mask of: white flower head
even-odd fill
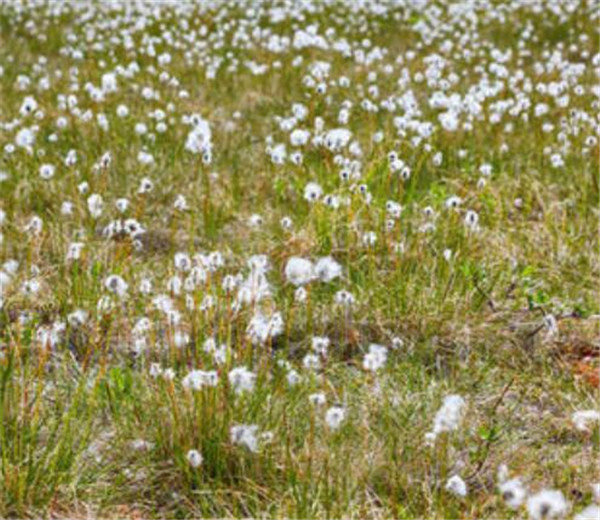
[[[284,323],[281,313],[277,312],[268,317],[259,312],[256,312],[251,319],[247,329],[247,332],[253,344],[263,344],[282,333],[284,328]]]
[[[507,506],[513,509],[518,509],[524,502],[527,496],[527,490],[519,478],[515,478],[513,479],[507,480],[499,484],[498,489]]]
[[[318,184],[313,182],[309,182],[305,187],[304,192],[304,198],[309,202],[315,202],[320,199],[323,193],[323,188]]]
[[[88,314],[85,310],[77,309],[69,314],[67,318],[67,322],[73,327],[79,327],[84,325],[88,318]]]
[[[442,406],[436,414],[434,421],[433,434],[437,436],[440,433],[453,431],[458,429],[463,416],[466,403],[464,399],[459,395],[453,394],[445,397]]]
[[[574,425],[577,430],[584,432],[589,432],[593,428],[594,424],[600,424],[600,412],[596,410],[583,410],[581,411],[577,411],[573,413],[571,418]]]
[[[328,348],[330,344],[329,338],[320,336],[314,336],[311,341],[311,347],[314,353],[318,355],[325,356],[327,355]]]
[[[382,368],[385,364],[387,360],[388,353],[388,349],[384,346],[375,344],[371,344],[368,351],[365,355],[363,361],[363,368],[368,371],[375,372]]]
[[[30,96],[26,96],[24,99],[19,112],[22,117],[25,117],[29,115],[34,113],[38,108],[38,104],[34,97]]]
[[[546,314],[543,318],[543,324],[546,329],[548,338],[552,338],[558,336],[559,333],[558,322],[555,316],[551,314]]]
[[[180,194],[178,194],[174,202],[174,208],[180,211],[185,211],[189,209],[189,206],[186,199],[184,195]]]
[[[256,375],[245,367],[238,367],[231,370],[228,376],[229,382],[236,394],[240,394],[244,392],[251,392],[254,388],[256,379]]]
[[[293,224],[293,222],[291,218],[287,216],[285,216],[280,220],[280,224],[283,229],[289,230],[292,228]]]
[[[479,226],[479,216],[476,212],[472,210],[468,210],[465,215],[464,222],[468,229],[477,230]]]
[[[314,269],[315,275],[322,281],[328,283],[336,278],[340,277],[342,273],[342,266],[331,257],[327,256],[319,259]]]
[[[335,303],[341,306],[346,307],[351,307],[355,303],[355,299],[353,295],[349,292],[345,290],[341,290],[336,292],[334,299]]]
[[[405,344],[403,339],[399,337],[393,337],[391,341],[392,348],[395,350],[402,348],[404,345]]]
[[[330,429],[335,430],[339,428],[342,424],[346,418],[346,410],[343,406],[335,405],[327,410],[325,416],[325,421],[327,425]]]
[[[199,390],[205,387],[215,387],[218,383],[218,375],[216,371],[192,370],[194,371],[189,372],[182,381],[182,386],[187,389],[194,390]]]
[[[203,457],[197,450],[193,449],[188,451],[186,458],[191,467],[195,469],[201,466],[203,462]]]
[[[42,179],[47,180],[51,179],[55,174],[56,168],[54,165],[50,164],[44,164],[40,167],[39,172],[39,174]]]
[[[581,511],[575,515],[573,520],[598,520],[600,517],[600,508],[597,504],[593,504],[588,506]]]
[[[562,493],[557,490],[541,490],[541,491],[529,497],[527,501],[527,510],[529,515],[532,520],[547,520],[565,517],[569,510],[569,504]]]
[[[185,145],[185,150],[195,154],[210,154],[212,150],[212,133],[208,122],[195,113],[191,118],[192,128],[190,132],[188,133]]]
[[[130,203],[128,199],[126,198],[120,198],[115,201],[115,205],[117,209],[120,213],[124,213],[128,208]]]
[[[128,285],[122,277],[118,275],[109,275],[105,281],[105,285],[106,289],[115,294],[119,297],[123,298],[127,295]]]
[[[190,257],[187,253],[183,252],[177,252],[174,256],[174,264],[177,271],[184,272],[188,272],[192,267],[192,261]]]
[[[446,484],[445,489],[456,496],[461,497],[466,497],[468,493],[467,485],[461,477],[457,475],[453,475],[453,476],[449,478]]]
[[[258,452],[258,440],[257,435],[258,429],[258,425],[246,425],[242,424],[233,426],[230,431],[231,441],[234,444],[242,446],[254,453]]]
[[[315,269],[311,261],[300,257],[291,257],[288,261],[285,268],[285,275],[287,280],[295,286],[302,286],[312,281],[315,277]]]
[[[305,288],[304,287],[300,287],[295,290],[294,295],[294,301],[301,304],[306,302],[307,298],[307,292]]]
[[[150,377],[155,378],[159,377],[163,374],[163,370],[159,363],[151,363],[149,370],[149,373]]]
[[[294,369],[290,369],[287,373],[286,375],[286,379],[287,383],[291,386],[295,386],[296,384],[300,383],[302,378],[301,377],[299,373],[295,370]]]
[[[326,397],[324,393],[320,392],[318,393],[314,393],[309,395],[309,399],[310,403],[317,407],[324,405],[326,402]]]
[[[82,242],[73,242],[69,244],[69,245],[66,257],[66,260],[69,261],[79,260],[81,256],[81,253],[83,249],[84,245]]]
[[[303,361],[303,367],[309,370],[317,370],[320,368],[321,362],[319,357],[315,354],[309,353],[304,356]]]
[[[139,187],[137,193],[140,194],[145,194],[150,192],[154,188],[154,184],[151,179],[147,178],[149,177],[145,177],[141,179]]]
[[[87,202],[89,212],[91,216],[95,219],[99,218],[101,216],[103,208],[103,201],[102,197],[98,194],[93,194],[88,197]]]
[[[445,204],[446,208],[451,209],[458,208],[462,202],[462,200],[457,196],[450,196],[445,202]]]

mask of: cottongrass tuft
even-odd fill
[[[186,458],[190,466],[195,469],[201,466],[203,462],[203,457],[197,450],[193,449],[188,451]]]
[[[325,421],[327,425],[331,430],[338,430],[346,418],[346,410],[344,407],[337,405],[330,407],[326,412],[325,417]]]
[[[570,507],[562,492],[557,490],[549,490],[545,489],[529,497],[526,504],[528,513],[532,520],[547,520],[561,518],[567,515]]]
[[[467,484],[465,482],[461,477],[457,475],[452,475],[448,480],[446,484],[445,489],[451,493],[459,497],[463,498],[467,496],[468,492]]]

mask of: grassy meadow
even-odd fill
[[[0,0],[0,518],[466,518],[599,519],[600,511],[600,416],[598,396],[600,348],[599,180],[600,94],[599,3],[594,0],[250,1]]]

